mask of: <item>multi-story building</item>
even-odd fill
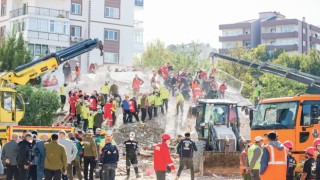
[[[143,19],[144,13],[143,15],[144,4],[144,0],[135,0],[134,18],[134,54],[137,55],[142,55],[140,54],[144,51],[143,38],[143,34],[144,30],[143,23],[144,23]]]
[[[320,51],[320,28],[316,26],[306,23],[304,17],[301,21],[297,19],[288,19],[283,15],[277,12],[263,12],[259,14],[259,19],[254,20],[240,23],[220,25],[220,30],[222,30],[222,35],[219,39],[220,42],[222,42],[222,49],[218,52],[225,53],[229,49],[239,46],[248,48],[255,47],[260,44],[266,45],[267,50],[271,52],[276,49],[281,49],[288,52],[308,53],[312,48]],[[251,35],[247,35],[248,28],[251,29]],[[246,46],[250,43],[245,43],[251,41],[251,46]]]
[[[28,44],[28,48],[32,56],[43,55],[50,52],[55,52],[63,48],[87,38],[97,38],[103,42],[104,46],[104,56],[100,56],[98,51],[93,51],[83,54],[72,61],[80,64],[82,72],[87,72],[89,63],[106,64],[120,64],[131,65],[133,60],[134,28],[134,1],[108,0],[56,0],[52,1],[44,0],[1,0],[0,25],[0,35],[2,36],[13,31],[18,31],[22,32],[25,40]]]

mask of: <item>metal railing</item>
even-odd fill
[[[65,42],[69,42],[69,36],[64,34],[60,34],[45,32],[36,31],[28,30],[28,32],[27,37],[30,38],[39,39],[55,41]]]
[[[43,16],[47,16],[61,18],[65,18],[69,19],[69,11],[54,9],[39,7],[27,6],[22,8],[21,8],[10,11],[10,18],[13,18],[29,14],[39,15]]]

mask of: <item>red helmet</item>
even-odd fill
[[[170,135],[168,134],[163,134],[161,138],[162,138],[162,141],[165,141],[171,139]]]
[[[318,139],[315,139],[313,143],[314,147],[315,147],[320,144],[320,138],[316,138]]]
[[[286,141],[282,144],[288,149],[294,148],[293,147],[293,143],[290,141]]]
[[[309,147],[305,150],[306,153],[312,156],[316,155],[315,154],[316,150],[314,147],[311,146]]]

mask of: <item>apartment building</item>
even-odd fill
[[[311,49],[315,49],[320,51],[320,39],[319,33],[320,28],[316,26],[307,23],[304,17],[302,20],[294,19],[288,19],[283,15],[278,12],[261,12],[258,19],[244,22],[246,23],[225,24],[219,26],[222,32],[222,36],[219,37],[219,40],[222,44],[222,49],[219,50],[220,53],[226,53],[230,48],[234,48],[239,46],[249,48],[253,48],[260,44],[265,45],[268,51],[271,52],[276,49],[281,49],[287,52],[291,52],[308,53]],[[249,37],[247,34],[247,29],[251,26],[251,34]],[[249,40],[252,43],[248,47],[249,42]]]
[[[144,15],[144,0],[135,0],[134,17],[134,55],[138,55],[138,56],[142,54],[144,50],[143,39],[144,28],[143,23],[144,23],[143,19]]]
[[[100,56],[98,51],[93,51],[84,54],[72,60],[73,63],[79,63],[81,67],[82,72],[87,72],[89,63],[106,64],[120,64],[131,65],[133,61],[133,57],[134,51],[133,47],[134,43],[134,1],[108,0],[56,0],[52,1],[46,0],[1,0],[0,25],[0,35],[2,36],[13,31],[19,31],[23,33],[25,41],[28,42],[28,48],[32,56],[37,56],[60,50],[84,39],[91,38],[97,38],[103,42],[104,46],[104,56]]]

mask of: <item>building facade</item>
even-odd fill
[[[306,23],[304,17],[302,20],[294,19],[288,19],[283,15],[277,12],[263,12],[259,14],[259,19],[244,22],[229,24],[220,25],[219,28],[222,32],[222,36],[219,37],[219,40],[222,44],[222,49],[219,50],[220,53],[226,53],[228,49],[238,47],[253,48],[260,44],[265,45],[267,50],[270,52],[274,51],[276,49],[281,49],[287,52],[291,52],[308,53],[311,49],[315,49],[320,51],[320,28],[316,26]]]
[[[144,0],[135,0],[134,17],[134,54],[139,56],[140,55],[143,53],[144,49],[143,41],[144,25],[143,27],[144,21],[143,22],[144,13]]]
[[[131,65],[133,61],[134,27],[134,1],[108,0],[56,0],[52,1],[44,0],[1,0],[0,25],[0,35],[3,36],[13,31],[17,31],[22,32],[25,40],[28,44],[28,48],[32,56],[38,56],[57,51],[87,38],[97,38],[103,42],[104,46],[104,56],[100,56],[98,51],[93,51],[84,54],[72,60],[71,62],[80,64],[82,72],[87,72],[90,63],[105,64],[120,64]]]

